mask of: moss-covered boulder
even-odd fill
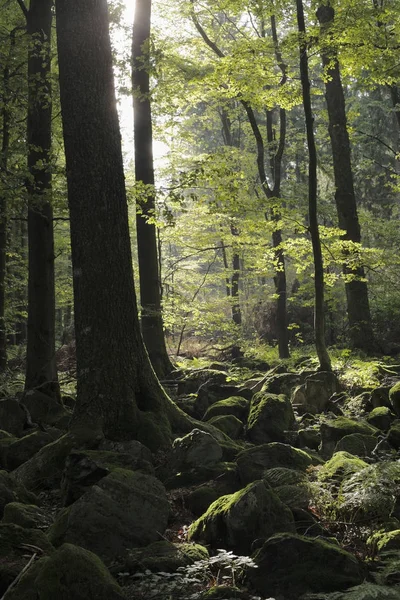
[[[284,394],[290,397],[292,392],[295,387],[305,382],[305,375],[298,373],[290,373],[286,372],[280,373],[275,372],[270,374],[266,379],[261,391],[274,394]]]
[[[23,408],[15,398],[8,398],[0,400],[0,420],[1,428],[8,433],[18,437],[23,434],[25,423],[26,425],[26,414]]]
[[[314,462],[309,454],[304,451],[279,442],[273,442],[268,444],[264,444],[244,451],[239,454],[237,458],[237,463],[239,475],[241,480],[244,485],[263,478],[265,471],[277,467],[282,467],[304,471]]]
[[[123,568],[131,573],[148,570],[155,572],[175,572],[178,568],[187,566],[197,561],[209,559],[209,554],[206,548],[200,544],[180,543],[173,543],[163,540],[151,544],[143,548],[129,551],[125,560]]]
[[[82,548],[69,544],[65,544],[50,556],[40,560],[24,574],[16,586],[5,595],[5,600],[54,600],[121,600],[125,598],[122,591],[102,562],[96,555]]]
[[[313,414],[317,414],[322,412],[327,408],[330,398],[339,391],[339,383],[335,374],[331,372],[318,372],[306,377],[305,383],[297,387],[294,391],[291,399],[293,404],[302,412],[307,412]]]
[[[0,593],[2,596],[9,586],[26,565],[27,561],[26,556],[28,548],[33,550],[29,551],[29,556],[35,552],[46,554],[50,554],[55,550],[43,532],[36,529],[26,529],[11,523],[0,523]]]
[[[207,410],[204,416],[204,420],[209,420],[213,417],[223,415],[233,415],[242,421],[246,420],[249,412],[250,402],[248,399],[240,396],[230,396],[211,405]]]
[[[11,502],[5,506],[2,523],[12,523],[28,529],[47,529],[52,524],[53,520],[47,511],[35,505],[29,504],[25,504],[18,502]]]
[[[220,445],[211,434],[198,429],[194,429],[188,434],[181,438],[177,438],[173,444],[173,450],[171,460],[176,470],[181,470],[196,467],[202,467],[215,464],[221,461],[223,452]]]
[[[62,435],[61,431],[55,428],[49,428],[46,432],[44,431],[38,430],[13,441],[12,443],[8,445],[6,455],[6,465],[9,470],[13,470],[15,469],[27,461],[42,448],[57,439]]]
[[[375,408],[374,408],[366,418],[367,422],[374,427],[380,430],[385,432],[389,429],[391,424],[394,419],[394,416],[390,409],[386,406],[380,406]]]
[[[119,468],[131,470],[138,470],[150,474],[154,474],[154,469],[152,464],[147,460],[142,458],[141,455],[133,456],[129,453],[105,450],[74,450],[67,456],[61,482],[62,501],[64,506],[70,505],[83,495],[89,488],[113,471]]]
[[[336,545],[316,538],[312,539],[295,534],[281,533],[269,538],[253,557],[258,567],[249,571],[249,578],[256,591],[264,596],[283,596],[287,598],[297,598],[303,593],[313,591],[335,591],[344,589],[362,582],[366,574],[365,570],[356,558]]]
[[[240,554],[246,554],[250,552],[256,539],[266,538],[279,531],[295,531],[292,512],[281,502],[272,489],[268,487],[263,481],[255,481],[235,494],[221,497],[212,504],[204,515],[192,524],[189,530],[189,539],[209,545],[214,549],[224,547]]]
[[[59,401],[37,390],[28,390],[24,397],[24,403],[30,413],[32,421],[36,423],[43,423],[57,427],[64,430],[67,429],[69,421],[72,415],[71,411],[65,408],[61,401]]]
[[[65,542],[77,544],[98,554],[107,564],[125,553],[126,549],[144,546],[159,539],[166,527],[169,513],[169,505],[164,486],[154,477],[143,473],[117,469],[102,479],[70,507],[62,510],[49,532],[50,540],[57,546]]]
[[[288,397],[282,394],[278,395],[264,392],[259,392],[252,398],[247,424],[247,436],[249,440],[256,444],[261,444],[271,442],[282,442],[286,441],[286,432],[294,427],[295,419],[293,409]]]
[[[378,434],[378,430],[364,421],[358,421],[344,417],[338,417],[335,419],[326,421],[322,423],[320,428],[322,441],[320,451],[322,456],[329,458],[333,454],[337,442],[344,437],[355,433],[359,434],[376,436]]]
[[[308,427],[303,429],[299,429],[298,434],[299,447],[304,448],[308,448],[314,450],[318,450],[321,442],[321,436],[319,428],[313,427]]]
[[[400,420],[395,420],[397,421],[393,422],[388,432],[387,438],[387,442],[396,450],[400,449]]]
[[[233,415],[218,415],[220,416],[215,416],[209,419],[209,423],[227,435],[233,440],[238,439],[241,435],[243,431],[243,422]]]
[[[216,487],[212,487],[211,485],[202,485],[193,491],[189,493],[185,500],[185,506],[192,512],[195,517],[199,517],[204,514],[212,503],[219,498],[222,494],[218,492]]]
[[[209,386],[213,384],[225,384],[227,380],[227,374],[218,370],[206,369],[194,369],[185,373],[185,374],[178,382],[178,395],[184,394],[197,393],[200,387],[204,385]]]
[[[194,468],[178,472],[166,479],[164,482],[166,489],[173,489],[203,484],[209,482],[216,484],[220,493],[219,495],[223,494],[232,493],[241,487],[236,464],[231,462],[221,462],[214,465]]]
[[[318,475],[318,479],[323,482],[330,481],[339,484],[347,477],[363,469],[368,466],[366,462],[361,459],[346,452],[341,451],[334,454],[331,459],[324,464],[320,469]]]
[[[369,435],[355,433],[343,437],[336,445],[334,452],[344,451],[355,456],[362,457],[370,457],[377,443],[377,438],[373,436]]]
[[[390,405],[397,416],[400,416],[400,381],[390,388],[389,393],[389,399]]]
[[[23,485],[19,484],[10,474],[5,471],[0,471],[0,519],[3,515],[5,506],[11,502],[36,503],[36,496],[25,489]]]

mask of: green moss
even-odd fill
[[[232,415],[236,417],[241,420],[245,420],[249,411],[249,401],[243,397],[237,396],[233,396],[226,399],[218,401],[208,408],[204,416],[204,420],[208,420],[215,416],[226,415]]]
[[[373,426],[383,431],[387,431],[389,428],[394,416],[388,407],[384,406],[380,406],[373,409],[367,417],[367,422]]]
[[[304,471],[314,462],[313,458],[307,452],[283,443],[273,442],[251,448],[240,453],[237,458],[237,463],[241,481],[244,485],[254,480],[262,479],[266,470],[277,467],[282,467]]]
[[[332,458],[323,465],[318,474],[318,479],[323,482],[330,480],[338,482],[368,466],[366,462],[348,453],[348,452],[341,451],[334,454]]]
[[[392,407],[396,415],[400,416],[400,382],[398,382],[390,389],[389,394],[389,400]]]
[[[335,419],[327,422],[323,424],[323,427],[327,427],[335,436],[335,434],[341,437],[355,433],[373,435],[377,433],[376,428],[372,426],[365,422],[360,421],[356,421],[346,417],[338,417]]]
[[[209,421],[209,423],[216,427],[227,435],[232,439],[237,439],[240,435],[243,429],[243,423],[236,417],[232,415],[220,415],[212,417]]]
[[[176,544],[166,541],[157,541],[142,549],[132,550],[128,552],[128,556],[125,561],[124,568],[131,573],[148,569],[153,572],[175,572],[179,567],[183,567],[192,564],[197,561],[208,559],[209,554],[206,548],[198,544],[181,543]]]
[[[374,547],[379,552],[383,552],[393,550],[400,550],[400,529],[396,530],[383,532],[377,532],[371,536],[368,540],[368,544]]]
[[[253,397],[247,424],[247,434],[250,440],[254,443],[261,443],[277,441],[285,441],[285,434],[294,424],[295,420],[292,406],[287,396],[267,393],[263,392],[259,392]]]
[[[4,510],[3,523],[13,523],[25,528],[47,527],[49,523],[49,518],[45,511],[35,505],[29,504],[24,504],[17,502],[13,502],[6,505]]]

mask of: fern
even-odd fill
[[[301,600],[399,600],[400,596],[400,588],[393,588],[377,585],[370,583],[364,583],[362,584],[351,588],[343,592],[336,592],[324,594],[308,594],[301,597]]]

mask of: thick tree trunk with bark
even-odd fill
[[[68,193],[70,219],[75,313],[77,372],[77,401],[71,427],[73,431],[97,431],[114,440],[138,439],[153,449],[170,442],[171,425],[178,430],[189,426],[189,421],[169,399],[160,385],[151,366],[140,332],[134,286],[120,135],[114,88],[107,5],[106,0],[89,0],[73,4],[67,0],[56,0],[61,103],[67,166]]]
[[[335,198],[338,217],[339,227],[346,232],[342,239],[351,242],[360,243],[361,237],[353,180],[351,160],[350,142],[348,134],[344,95],[337,56],[335,49],[329,45],[330,39],[325,37],[328,44],[324,44],[324,36],[329,35],[329,29],[334,21],[334,9],[328,5],[321,5],[317,11],[317,16],[321,26],[322,49],[321,53],[323,65],[326,71],[325,87],[329,121],[329,133],[331,141],[335,184]],[[371,353],[375,348],[368,295],[368,288],[365,279],[365,273],[362,265],[355,268],[344,265],[345,284],[349,325],[349,335],[352,346]],[[354,256],[355,251],[350,248],[346,253],[351,260]]]
[[[317,213],[317,158],[313,126],[313,120],[311,103],[307,48],[305,38],[305,27],[303,5],[302,0],[296,0],[298,29],[300,34],[300,72],[302,88],[302,93],[305,116],[309,157],[309,227],[313,250],[315,286],[315,308],[314,319],[316,348],[321,371],[331,371],[331,364],[329,355],[327,351],[325,342],[324,303],[324,278],[323,263]]]
[[[153,188],[140,204],[137,216],[137,240],[138,252],[142,334],[153,368],[160,379],[166,378],[174,368],[170,360],[166,349],[161,308],[161,287],[158,264],[156,226],[148,220],[154,218],[155,207],[152,124],[149,83],[149,44],[151,21],[151,0],[136,0],[133,30],[132,55],[132,72],[134,119],[135,174],[137,180]]]
[[[27,182],[28,200],[28,264],[29,268],[28,285],[28,328],[26,377],[25,386],[27,390],[37,388],[42,392],[55,397],[59,397],[59,391],[55,355],[55,308],[53,213],[51,201],[51,84],[50,79],[51,69],[50,48],[52,17],[52,0],[31,0],[27,20],[27,27],[29,38],[28,65],[28,109],[27,132],[29,177]]]

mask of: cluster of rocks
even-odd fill
[[[381,387],[358,397],[364,418],[348,417],[349,400],[333,373],[287,372],[281,367],[239,385],[228,382],[226,373],[218,368],[193,371],[179,382],[177,404],[199,423],[197,428],[175,441],[163,465],[154,465],[152,453],[138,441],[118,442],[95,440],[90,448],[80,448],[71,434],[64,434],[73,406],[41,398],[28,398],[23,407],[15,399],[0,400],[0,518],[0,597],[5,593],[4,600],[65,599],[116,599],[126,597],[112,575],[122,571],[131,576],[138,571],[171,572],[203,559],[221,547],[253,558],[258,568],[248,570],[247,584],[256,594],[287,599],[324,598],[323,594],[362,585],[371,575],[363,562],[340,546],[312,508],[326,491],[339,521],[368,524],[376,531],[367,541],[372,553],[378,557],[388,551],[399,552],[392,565],[382,570],[374,598],[400,597],[400,461],[400,383]],[[166,541],[165,534],[172,519],[171,497],[180,498],[180,504],[194,516],[186,543]],[[40,504],[39,491],[58,489],[62,507],[53,517]],[[33,432],[25,431],[27,407],[32,420],[43,425]],[[27,571],[19,577],[31,556],[36,557]]]

